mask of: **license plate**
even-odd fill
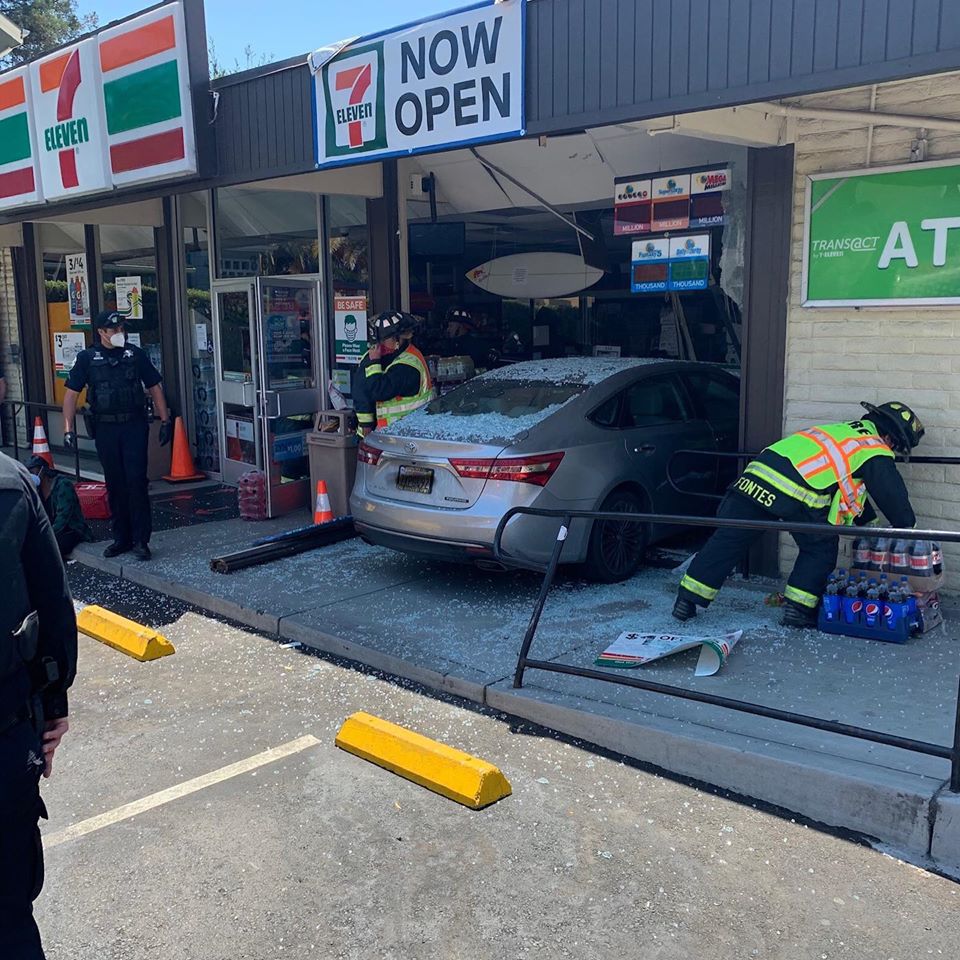
[[[397,486],[399,490],[427,495],[431,493],[434,476],[434,469],[411,466],[400,466],[397,478]]]

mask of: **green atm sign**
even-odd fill
[[[861,172],[815,176],[808,179],[805,230],[803,301],[804,306],[960,304],[960,165],[954,164],[918,164]]]

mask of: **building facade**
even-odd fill
[[[185,415],[199,467],[232,483],[250,466],[265,467],[291,503],[303,494],[304,435],[315,412],[348,392],[365,315],[399,305],[425,317],[424,335],[436,356],[470,352],[474,368],[520,356],[676,355],[719,362],[740,370],[742,385],[736,447],[751,451],[806,423],[854,416],[860,402],[896,397],[914,405],[928,426],[925,452],[954,455],[959,447],[955,306],[930,298],[908,305],[804,306],[809,176],[960,159],[960,28],[947,0],[740,3],[730,0],[514,0],[464,11],[211,82],[205,77],[202,2],[181,0],[187,28],[198,164],[188,173],[0,210],[0,354],[13,398],[56,407],[62,396],[63,348],[90,334],[71,320],[70,266],[81,253],[91,310],[114,305],[139,281],[142,316],[132,325],[162,370],[174,408]],[[948,466],[912,465],[905,468],[923,522],[949,522],[960,509]],[[453,306],[470,310],[477,324],[470,350],[449,341],[445,318]],[[665,269],[646,262],[678,236],[696,256]],[[334,67],[383,95],[383,129],[374,99],[353,85],[338,106]],[[768,546],[756,555],[756,569],[771,570],[775,555]],[[666,191],[643,206],[642,185]],[[51,441],[59,441],[56,410],[49,410]]]

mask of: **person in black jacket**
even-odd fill
[[[904,403],[893,401],[877,406],[864,402],[867,412],[863,419],[811,427],[790,435],[764,449],[731,486],[717,513],[724,519],[798,522],[839,525],[870,523],[876,516],[867,496],[895,527],[913,528],[917,521],[904,483],[895,466],[895,452],[907,456],[924,436],[924,427],[915,413]],[[692,561],[679,586],[672,616],[683,622],[696,616],[697,608],[709,606],[735,565],[764,531],[756,528],[719,528]],[[784,590],[785,606],[782,625],[803,628],[817,625],[817,609],[829,573],[836,565],[840,537],[798,532],[791,534],[800,551]]]
[[[368,340],[372,343],[353,376],[352,395],[358,422],[358,433],[362,438],[375,429],[385,427],[430,401],[434,395],[433,382],[426,359],[412,341],[418,322],[417,317],[398,311],[389,311],[376,316],[370,323]]]
[[[26,468],[0,453],[0,582],[4,584],[3,602],[0,606],[0,956],[5,960],[42,960],[44,955],[32,908],[43,882],[43,857],[38,824],[46,812],[39,790],[39,777],[51,775],[54,755],[68,727],[68,690],[75,676],[77,660],[76,618],[63,564],[49,520]]]

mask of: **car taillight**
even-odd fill
[[[528,483],[544,487],[559,465],[564,455],[563,451],[522,457],[462,459],[452,457],[450,462],[460,477],[467,479],[485,479]]]
[[[361,440],[358,447],[358,462],[376,466],[382,454],[382,450],[369,445]]]

